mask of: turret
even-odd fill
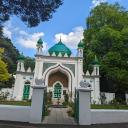
[[[36,44],[37,48],[37,55],[42,55],[43,42],[41,38],[37,41],[37,46]]]
[[[93,71],[91,75],[93,79],[92,80],[92,88],[93,90],[91,95],[92,99],[92,102],[96,102],[94,103],[98,104],[102,103],[100,101],[100,79],[99,68],[100,64],[96,55],[95,54],[95,58],[92,63],[93,67]]]
[[[84,44],[81,39],[79,43],[78,42],[77,55],[79,57],[83,57],[83,52]]]
[[[97,76],[99,76],[99,66],[100,66],[97,56],[95,54],[95,58],[92,63],[93,67],[93,70],[92,75]]]
[[[22,52],[18,57],[17,70],[18,71],[25,72],[24,64],[24,60],[25,58]]]

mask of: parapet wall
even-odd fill
[[[20,106],[6,105],[0,105],[0,120],[11,121],[27,122],[31,121],[30,120],[30,111],[31,107],[29,106]]]
[[[95,110],[91,110],[91,124],[100,124],[115,123],[127,123],[128,121],[128,110],[107,110],[99,109],[101,110],[97,109],[93,109]]]

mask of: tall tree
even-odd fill
[[[0,3],[0,21],[1,23],[9,19],[10,16],[15,15],[17,16],[30,27],[36,26],[41,22],[48,21],[51,17],[52,19],[52,15],[61,4],[62,4],[63,0],[1,0]]]
[[[87,28],[84,32],[84,42],[86,42],[86,46],[84,50],[84,53],[85,61],[88,65],[92,62],[91,61],[95,54],[99,57],[101,65],[101,75],[113,81],[115,89],[115,91],[120,92],[128,91],[128,12],[122,7],[117,3],[113,5],[107,3],[103,3],[91,10],[90,15],[87,19]],[[85,69],[89,68],[89,66],[85,68]]]
[[[4,50],[0,48],[0,82],[7,81],[9,78],[9,74],[7,70],[7,64],[3,61],[2,60],[2,55],[4,51]]]

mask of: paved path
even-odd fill
[[[71,125],[76,125],[75,120],[74,122],[74,118],[68,116],[67,111],[69,109],[65,108],[50,108],[50,112],[51,111],[49,116],[46,116],[43,121],[43,124],[63,124],[68,125],[66,124]]]

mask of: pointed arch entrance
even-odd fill
[[[62,103],[64,99],[64,95],[66,94],[70,94],[68,95],[72,96],[72,79],[73,75],[70,70],[65,67],[61,65],[55,65],[57,66],[53,66],[48,69],[44,72],[43,77],[45,81],[45,85],[47,86],[47,92],[51,91],[52,93],[52,98],[53,100],[57,98],[54,96],[56,89],[54,88],[57,83],[61,85],[61,97]],[[60,95],[60,94],[57,93],[57,95]]]

